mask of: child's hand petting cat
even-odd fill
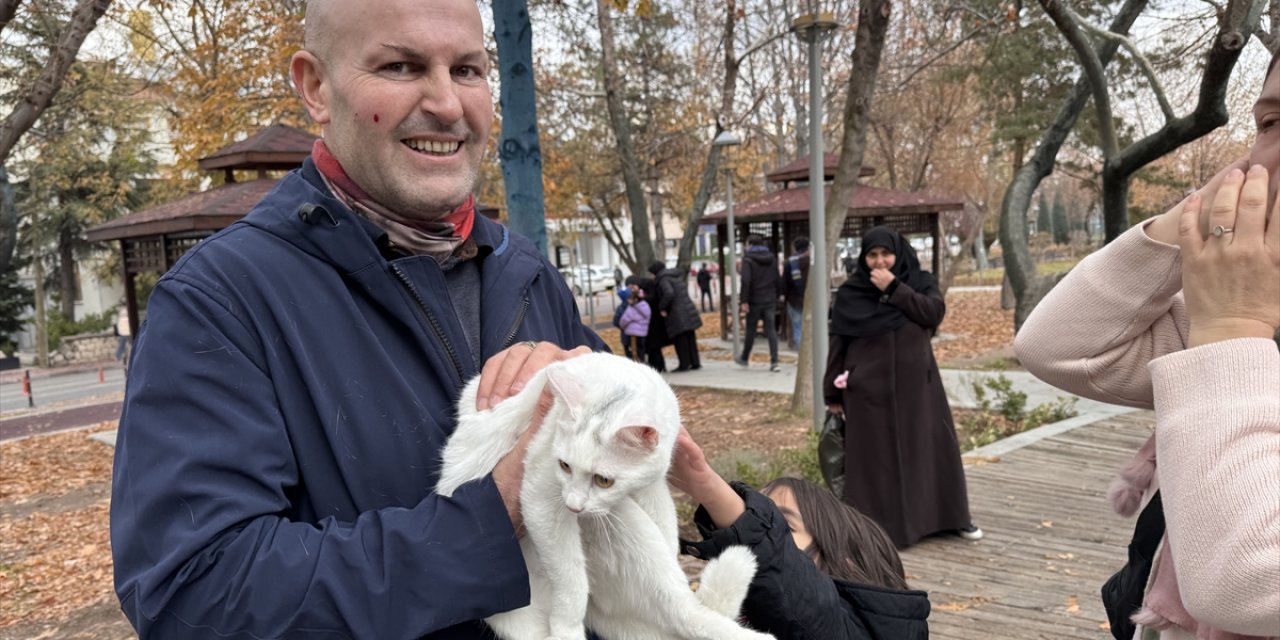
[[[539,430],[543,420],[554,402],[554,398],[550,389],[545,389],[542,394],[529,427],[519,438],[514,448],[503,457],[494,468],[492,475],[518,537],[524,536],[523,519],[520,508],[520,496],[524,472],[524,462],[530,441]]]
[[[518,393],[538,371],[555,362],[591,353],[589,347],[581,346],[571,350],[564,350],[554,343],[526,341],[517,344],[492,356],[483,366],[477,393],[477,410],[483,411]]]
[[[714,523],[719,527],[728,527],[745,511],[745,504],[741,497],[709,466],[703,452],[685,428],[681,426],[669,474],[671,484],[688,495],[694,500],[706,508]]]

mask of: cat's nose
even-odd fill
[[[582,507],[577,507],[569,505],[566,505],[567,507],[572,513],[577,514],[582,512]]]

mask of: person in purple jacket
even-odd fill
[[[605,346],[582,322],[573,298],[555,269],[530,241],[475,213],[473,192],[493,115],[483,23],[471,0],[310,0],[306,6],[306,44],[290,61],[294,85],[323,134],[302,168],[287,175],[247,216],[192,248],[155,286],[131,363],[113,470],[110,524],[116,591],[123,610],[141,638],[380,638],[478,639],[492,637],[482,619],[530,603],[529,578],[518,541],[525,438],[485,478],[465,485],[447,499],[434,495],[442,448],[455,427],[455,403],[465,382],[479,375],[481,410],[514,395],[541,367]]]
[[[651,308],[645,300],[643,292],[637,283],[628,284],[629,293],[627,307],[619,321],[624,349],[630,357],[641,364],[645,363],[646,343],[651,317]]]

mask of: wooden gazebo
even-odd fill
[[[735,239],[743,245],[748,234],[754,233],[763,237],[770,248],[789,257],[793,238],[801,236],[814,238],[809,229],[809,158],[801,158],[766,175],[767,180],[782,188],[734,205]],[[943,244],[940,212],[963,209],[964,201],[920,193],[890,190],[859,184],[854,191],[841,238],[859,238],[873,226],[890,225],[906,236],[928,235],[932,244],[932,271],[939,274]],[[719,252],[722,338],[728,336],[728,328],[725,253]],[[717,225],[718,246],[727,246],[727,212],[722,210],[704,217],[704,223]],[[828,185],[834,177],[838,163],[837,154],[825,154],[824,159],[824,175]],[[874,169],[863,166],[859,177],[874,175]],[[787,314],[781,316],[785,326]]]
[[[135,284],[136,275],[149,272],[166,272],[188,250],[202,240],[244,216],[274,187],[280,178],[270,176],[269,172],[284,172],[301,166],[317,137],[306,131],[277,124],[200,159],[197,164],[205,171],[225,171],[225,183],[205,191],[191,194],[173,201],[108,221],[89,230],[85,235],[90,242],[119,241],[124,274],[126,303],[132,335],[137,335],[139,320]],[[247,182],[237,182],[236,171],[256,171],[256,178]]]

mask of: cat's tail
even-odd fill
[[[757,570],[757,563],[754,555],[747,546],[734,545],[726,548],[719,556],[708,563],[702,571],[696,595],[703,605],[731,619],[737,618],[751,582]]]

